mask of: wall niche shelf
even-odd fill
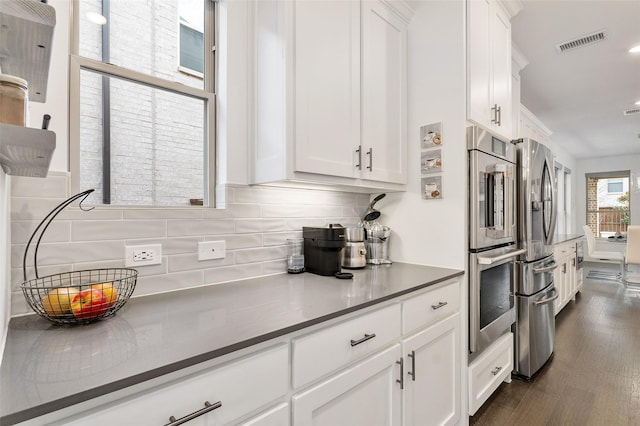
[[[0,123],[0,164],[7,175],[35,177],[46,177],[49,169],[56,143],[56,135],[53,131],[18,126]]]
[[[0,39],[3,43],[0,47],[0,69],[2,73],[22,78],[28,82],[29,100],[33,102],[45,102],[53,41],[53,34],[56,21],[55,9],[50,5],[34,0],[0,0]],[[31,128],[0,123],[0,164],[5,173],[16,176],[46,177],[49,169],[56,143],[56,136],[54,132],[43,129]]]

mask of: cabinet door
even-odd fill
[[[362,135],[361,139],[362,159],[362,178],[395,183],[407,183],[405,119],[406,115],[406,24],[379,1],[362,1]]]
[[[292,71],[295,75],[294,141],[295,151],[294,171],[351,177],[360,173],[356,169],[354,160],[360,135],[360,57],[360,18],[359,2],[318,0],[306,0],[294,2],[294,66]]]
[[[511,52],[512,47],[511,38],[511,24],[508,16],[498,4],[494,2],[493,7],[491,30],[492,48],[491,80],[492,90],[492,99],[491,108],[496,106],[499,108],[497,120],[500,132],[508,137],[512,136],[512,105]],[[494,117],[496,113],[494,110]]]
[[[490,90],[491,70],[491,40],[490,36],[491,10],[491,0],[473,0],[468,2],[467,66],[468,92],[468,118],[486,127],[492,127],[490,112],[491,96]]]
[[[239,424],[238,426],[289,426],[290,412],[288,403],[283,403],[250,419]]]
[[[460,371],[460,317],[458,313],[439,323],[403,341],[402,345],[405,362],[405,390],[403,404],[403,422],[404,426],[425,424],[434,425],[449,425],[456,424],[460,418],[461,404]]]
[[[344,370],[331,378],[315,386],[292,397],[293,417],[293,425],[316,425],[349,426],[357,425],[378,426],[399,425],[401,420],[401,391],[398,381],[400,377],[400,365],[398,364],[401,354],[399,345],[395,345],[390,348],[373,356],[362,362]]]

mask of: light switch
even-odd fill
[[[198,242],[198,260],[200,261],[224,258],[226,249],[224,240],[220,241],[214,241]]]

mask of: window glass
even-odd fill
[[[186,96],[89,71],[82,70],[81,74],[80,123],[80,184],[81,188],[95,188],[90,201],[98,204],[188,206],[191,199],[203,199],[205,187],[204,155],[205,151],[205,106],[203,100]],[[110,105],[108,121],[104,119],[103,109],[106,97]]]
[[[611,237],[623,235],[628,229],[631,208],[629,196],[629,171],[621,172],[607,172],[590,174],[586,174],[587,189],[586,187],[587,200],[586,223],[591,229],[596,237]]]
[[[212,42],[214,3],[208,0],[81,0],[73,10],[78,39],[74,40],[71,58],[71,110],[72,184],[76,190],[96,189],[89,201],[95,204],[158,206],[208,205],[215,184],[211,175],[215,164],[214,108],[213,83],[214,46],[205,44]]]
[[[623,190],[623,183],[621,179],[617,179],[615,180],[609,179],[608,184],[608,191],[606,192],[613,193],[621,193]]]
[[[80,0],[79,5],[79,30],[80,34],[79,55],[88,58],[199,88],[204,88],[203,79],[179,72],[181,50],[180,23],[187,23],[192,32],[204,33],[204,0]],[[196,46],[189,46],[188,53],[189,59],[204,68],[204,45],[202,41]],[[97,17],[104,17],[103,25],[99,24]],[[204,70],[188,67],[200,72]]]

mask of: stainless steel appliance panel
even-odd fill
[[[553,171],[553,154],[549,148],[531,139],[526,138],[520,140],[517,146],[518,180],[518,218],[519,222],[518,231],[519,246],[527,251],[520,259],[528,262],[540,259],[553,254],[553,238],[557,215],[556,199],[557,187]]]
[[[582,239],[578,239],[576,243],[576,270],[579,270],[583,268],[584,262],[584,242]]]
[[[520,251],[514,245],[476,253],[471,253],[469,257],[469,319],[470,323],[469,336],[469,349],[472,354],[477,354],[510,329],[516,318],[514,293],[515,277],[515,265],[514,260]]]
[[[558,266],[554,259],[553,254],[537,261],[528,263],[520,261],[517,262],[517,280],[516,293],[522,295],[532,295],[552,284],[554,279],[553,272]]]
[[[555,329],[554,302],[559,296],[554,286],[550,285],[542,291],[534,295],[528,296],[517,295],[517,314],[515,340],[516,350],[515,369],[518,375],[529,379],[545,364],[552,354],[554,349]]]
[[[512,144],[477,126],[468,128],[469,168],[469,246],[471,250],[500,246],[514,242],[517,234],[516,217],[516,180],[515,151]]]

